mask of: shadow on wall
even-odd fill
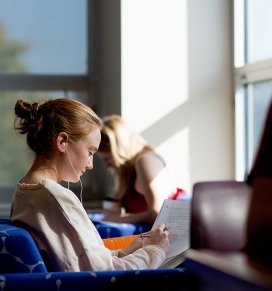
[[[188,146],[188,152],[183,148],[182,144],[176,144],[176,149],[172,152],[168,152],[167,155],[163,155],[167,163],[171,159],[175,165],[168,164],[170,169],[179,169],[172,173],[177,176],[175,180],[181,181],[181,185],[189,191],[193,186],[195,182],[206,180],[229,180],[234,178],[232,159],[234,150],[232,136],[232,122],[231,103],[227,100],[222,102],[222,99],[217,96],[205,96],[205,98],[190,98],[163,116],[153,124],[147,128],[141,133],[154,147],[158,147],[172,138],[184,130],[188,128],[188,140],[183,142]]]

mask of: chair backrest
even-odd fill
[[[48,272],[38,248],[30,234],[24,229],[15,225],[8,219],[0,219],[0,274],[15,273],[27,273]]]
[[[100,235],[102,239],[109,238],[124,236],[134,235],[149,231],[151,229],[152,225],[143,223],[123,223],[109,222],[103,221],[104,215],[100,213],[89,213],[88,215],[91,220],[94,224]]]
[[[246,243],[247,225],[247,221],[251,198],[251,189],[245,182],[231,181],[205,181],[203,182],[197,182],[193,187],[191,217],[191,239],[190,246],[194,249],[211,249],[219,251],[243,251]]]

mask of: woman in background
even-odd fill
[[[103,159],[106,167],[114,170],[116,179],[116,192],[114,196],[119,206],[119,211],[113,210],[103,210],[105,216],[103,220],[115,222],[130,223],[142,223],[153,224],[159,212],[163,202],[166,198],[177,199],[185,192],[181,189],[178,189],[173,183],[166,168],[165,162],[139,133],[134,130],[118,115],[111,115],[103,118],[103,124],[101,132],[101,142],[97,155]]]
[[[164,260],[169,246],[168,231],[163,224],[146,235],[138,237],[124,250],[112,251],[106,248],[96,229],[75,193],[59,184],[63,181],[70,182],[81,182],[80,178],[84,172],[93,168],[93,157],[99,146],[101,138],[101,120],[91,108],[75,100],[60,98],[40,103],[32,103],[22,100],[17,101],[15,107],[15,113],[19,119],[14,128],[21,134],[26,134],[28,147],[35,153],[34,160],[29,170],[18,182],[13,198],[11,209],[11,221],[24,227],[31,233],[41,251],[45,253],[51,271],[70,271],[140,269],[149,269],[158,268]]]

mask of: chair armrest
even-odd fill
[[[184,286],[188,286],[188,278],[186,270],[181,268],[174,269],[146,270],[110,271],[86,272],[60,272],[48,273],[22,274],[14,274],[0,275],[0,285],[4,290],[37,291],[59,290],[66,291],[78,290],[83,291],[98,290],[128,290],[132,285],[134,289],[142,290],[147,286],[153,286],[157,290],[187,290]]]
[[[265,265],[255,260],[243,252],[223,252],[205,249],[197,250],[190,249],[186,254],[186,259],[183,265],[190,274],[191,272],[192,280],[196,286],[200,286],[204,289],[199,290],[214,290],[227,291],[231,290],[250,291],[272,290],[272,280],[271,276],[272,272],[272,266]]]

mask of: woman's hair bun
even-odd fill
[[[15,113],[19,118],[27,120],[34,120],[37,118],[39,109],[39,105],[37,102],[33,103],[23,100],[19,100],[16,102],[15,109]]]

